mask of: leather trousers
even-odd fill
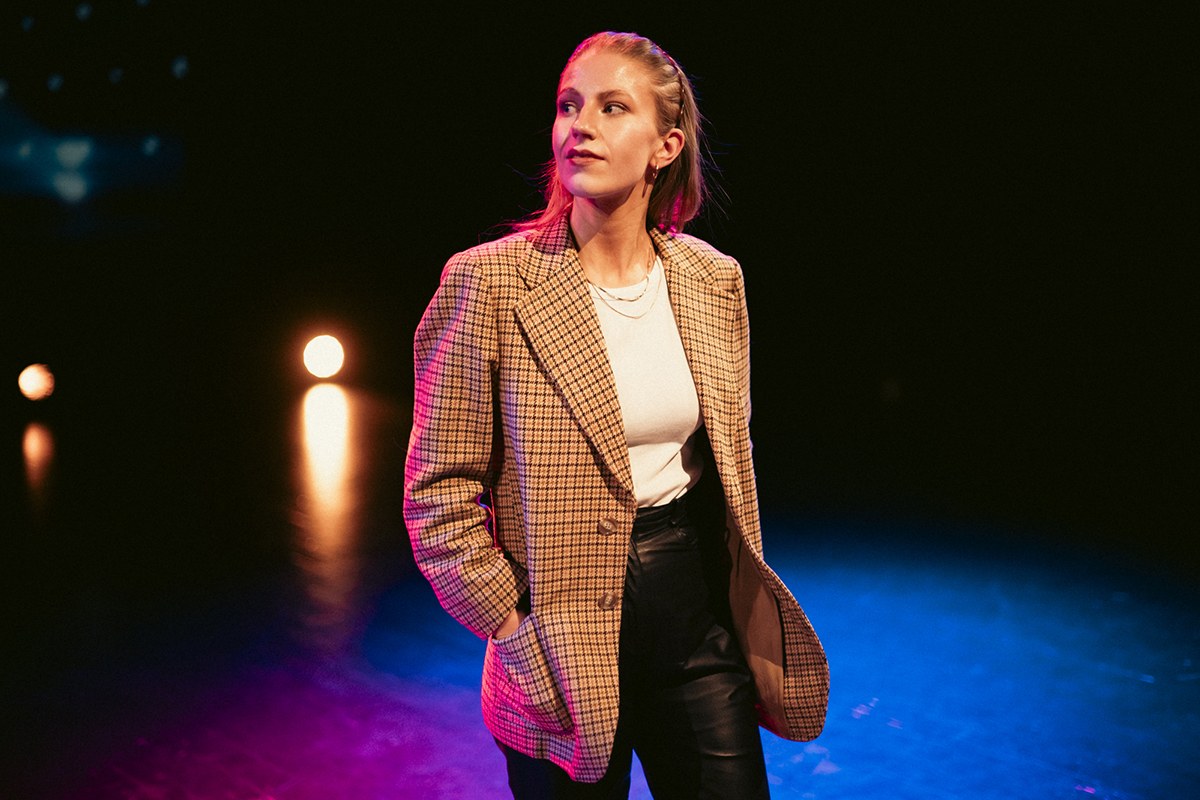
[[[630,790],[632,753],[636,752],[655,800],[718,798],[749,800],[769,797],[752,680],[728,622],[727,571],[721,516],[691,507],[690,494],[665,506],[639,510],[630,545],[622,610],[619,662],[621,695],[619,723],[608,772],[596,785],[573,782],[552,762],[531,758],[502,745],[507,761],[510,787],[516,800],[603,798],[625,800]]]

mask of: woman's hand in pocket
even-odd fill
[[[521,623],[526,618],[527,613],[518,609],[513,609],[505,619],[497,630],[493,634],[493,639],[501,639],[511,635],[517,630]]]

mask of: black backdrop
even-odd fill
[[[783,16],[741,5],[719,12],[680,7],[586,14],[548,5],[533,14],[364,2],[341,5],[193,4],[161,0],[135,20],[98,3],[89,27],[58,25],[41,3],[36,47],[14,10],[0,35],[6,102],[50,131],[138,136],[151,129],[182,148],[181,170],[156,181],[67,204],[0,186],[5,284],[3,362],[12,376],[28,361],[49,360],[61,377],[56,405],[35,410],[10,391],[5,408],[11,442],[31,414],[59,414],[86,428],[119,417],[173,436],[285,398],[294,376],[288,363],[306,332],[328,327],[352,346],[347,379],[408,401],[410,335],[445,258],[535,207],[557,73],[576,41],[601,28],[636,30],[661,42],[695,78],[727,198],[691,230],[738,257],[745,269],[752,320],[756,447],[764,505],[774,513],[990,521],[1180,565],[1197,562],[1193,305],[1182,244],[1195,226],[1184,140],[1183,22],[1149,10],[977,8],[970,4],[795,5]],[[55,93],[41,87],[51,68],[76,77],[114,61],[131,65],[121,86],[70,79]],[[186,52],[187,74],[165,77],[160,66]]]

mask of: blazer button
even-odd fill
[[[616,593],[606,592],[598,600],[598,606],[602,609],[607,610],[611,610],[617,607],[620,602],[620,597]]]
[[[603,518],[598,524],[597,530],[601,535],[608,536],[614,535],[617,531],[617,526],[614,520],[610,518]]]

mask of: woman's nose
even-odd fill
[[[591,117],[581,110],[575,117],[571,127],[572,132],[581,136],[591,137],[594,133]]]

